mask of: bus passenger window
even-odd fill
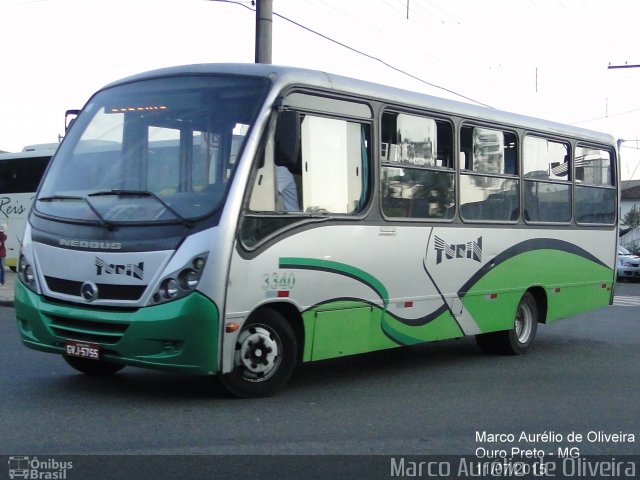
[[[520,200],[517,162],[518,156],[518,144],[517,137],[514,133],[482,127],[463,126],[460,133],[461,160],[464,158],[460,179],[460,213],[463,220],[478,221],[516,221],[520,214]]]
[[[576,180],[575,195],[575,215],[577,223],[608,224],[614,224],[616,219],[616,204],[615,173],[613,169],[613,154],[609,151],[596,148],[578,146],[576,150],[575,159],[575,176]]]
[[[524,202],[523,213],[525,221],[536,222],[569,222],[571,218],[571,188],[569,170],[569,144],[531,136],[526,136],[523,143]]]
[[[382,175],[382,207],[384,215],[388,217],[434,219],[452,219],[454,214],[454,192],[455,176],[453,160],[453,130],[451,124],[445,121],[401,113],[385,112],[382,118],[382,148],[381,153]]]
[[[364,207],[368,193],[369,177],[369,127],[359,123],[317,116],[307,115],[302,122],[301,131],[302,187],[302,211],[307,212],[347,214],[357,212]]]
[[[299,147],[296,153],[291,153],[295,150],[289,147],[286,155],[274,146],[274,142],[270,141],[266,146],[255,179],[250,201],[250,210],[258,212],[296,212],[348,214],[361,210],[365,205],[369,191],[369,127],[359,123],[336,119],[309,115],[300,115],[300,130]],[[287,158],[295,154],[297,159]]]
[[[299,135],[278,137],[272,133],[257,159],[249,202],[249,207],[241,228],[241,235],[245,245],[252,246],[267,236],[289,225],[309,218],[308,213],[324,215],[357,213],[366,206],[370,193],[370,125],[338,119],[295,113],[299,123]],[[291,115],[287,115],[287,122],[291,121]]]

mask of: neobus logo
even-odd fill
[[[112,250],[118,250],[122,248],[122,242],[98,241],[81,240],[69,239],[59,239],[59,245],[62,246],[77,248],[93,249]]]
[[[97,276],[106,275],[123,275],[132,277],[143,281],[144,266],[144,262],[140,262],[136,264],[111,264],[102,259],[95,257],[96,273]]]
[[[481,262],[482,256],[482,237],[480,237],[475,241],[465,243],[448,245],[444,240],[436,236],[434,240],[434,246],[436,253],[436,264],[440,264],[444,259],[465,258]]]

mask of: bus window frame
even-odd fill
[[[574,176],[574,170],[573,172],[575,144],[570,137],[559,137],[539,132],[531,131],[525,131],[522,136],[521,145],[521,180],[522,184],[521,193],[522,197],[521,202],[521,216],[525,224],[533,225],[560,226],[569,226],[573,224],[575,216],[574,203],[575,199]],[[568,149],[569,163],[567,176],[567,180],[527,178],[524,173],[525,159],[525,142],[527,138],[532,138],[566,145]],[[527,218],[525,199],[527,182],[543,184],[564,185],[568,186],[570,196],[569,203],[570,215],[567,221],[532,220]]]
[[[383,105],[376,117],[378,125],[377,132],[378,136],[375,140],[375,148],[377,149],[376,164],[378,171],[378,177],[377,182],[378,208],[381,216],[387,223],[445,223],[450,224],[455,221],[459,206],[458,199],[459,181],[458,168],[459,164],[456,152],[457,127],[454,117],[423,110],[395,105]],[[453,215],[446,217],[429,217],[395,216],[386,214],[383,202],[382,186],[383,178],[383,171],[384,167],[389,168],[409,169],[419,171],[444,172],[453,176]],[[387,114],[395,114],[396,118],[401,115],[405,115],[434,121],[436,123],[446,123],[451,129],[451,167],[432,165],[434,166],[412,166],[398,162],[397,166],[387,160],[383,160],[383,144],[388,143],[383,141],[383,118]],[[388,149],[391,144],[386,144]]]
[[[255,157],[252,161],[251,172],[247,182],[245,196],[243,200],[238,231],[238,240],[246,252],[255,252],[267,247],[292,230],[304,228],[317,223],[361,221],[369,216],[374,204],[377,193],[376,184],[378,177],[377,167],[375,161],[377,152],[375,144],[377,140],[375,106],[368,98],[350,96],[345,94],[292,86],[278,95],[269,119],[265,125]],[[274,148],[278,116],[281,111],[297,112],[301,122],[306,115],[355,123],[365,127],[368,131],[367,159],[369,166],[366,197],[366,201],[361,208],[348,213],[323,212],[251,210],[250,205],[255,183],[258,176],[258,170],[264,166],[267,148]],[[270,219],[279,225],[263,236],[251,243],[245,232],[245,223],[249,219]],[[348,105],[355,105],[360,112],[369,111],[368,115],[352,113],[345,109]],[[337,112],[328,107],[339,105],[341,111]],[[286,101],[292,97],[295,101]]]
[[[573,160],[572,171],[573,175],[572,182],[572,187],[573,195],[572,202],[573,218],[576,225],[582,227],[607,228],[617,227],[619,220],[619,215],[620,201],[618,191],[618,169],[617,165],[619,160],[616,150],[610,146],[582,141],[576,141],[573,150]],[[580,222],[577,213],[577,192],[579,188],[611,191],[615,192],[614,199],[613,218],[612,222]],[[610,153],[609,163],[611,184],[588,184],[578,183],[576,172],[576,153],[579,148],[594,149]]]
[[[522,171],[522,141],[523,137],[522,130],[518,128],[518,125],[505,125],[479,121],[474,119],[462,118],[457,127],[457,141],[456,145],[457,161],[458,166],[457,171],[458,179],[456,196],[457,204],[457,216],[462,224],[466,224],[479,225],[483,224],[492,225],[514,225],[519,224],[523,216],[522,193],[522,186],[523,182]],[[460,154],[465,153],[465,164],[467,153],[462,150],[462,130],[469,127],[492,130],[498,130],[504,134],[507,133],[515,136],[515,145],[517,149],[515,159],[515,163],[516,173],[507,173],[498,174],[482,172],[478,172],[464,168],[461,161]],[[463,206],[461,199],[462,191],[462,180],[463,176],[467,178],[476,178],[480,177],[502,179],[516,182],[517,191],[515,197],[518,202],[518,214],[513,218],[507,220],[503,219],[470,219],[463,216],[462,208]],[[473,160],[473,151],[470,151],[471,161]],[[503,151],[507,145],[503,144]],[[471,134],[473,139],[473,129]]]

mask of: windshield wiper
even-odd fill
[[[52,202],[50,201],[61,200],[81,200],[86,201],[86,198],[82,196],[62,195],[53,195],[49,196],[41,197],[37,198],[37,201]]]
[[[107,196],[144,196],[153,198],[163,206],[167,210],[175,216],[181,223],[189,228],[192,228],[193,224],[176,211],[157,195],[151,191],[145,190],[113,189],[109,190],[94,192],[88,195],[88,197]]]
[[[106,228],[110,230],[114,230],[114,224],[106,220],[94,206],[88,198],[84,196],[62,195],[53,195],[49,196],[41,197],[36,199],[37,201],[50,202],[55,201],[76,200],[80,200],[86,202],[90,209],[95,214],[98,219],[100,224]]]

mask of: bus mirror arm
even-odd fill
[[[73,109],[65,111],[65,132],[67,132],[71,127],[75,121],[81,110]],[[74,117],[72,118],[69,117]]]

